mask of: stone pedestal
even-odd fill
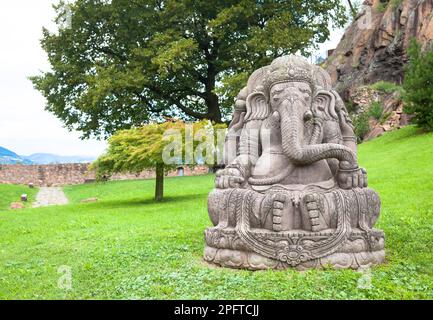
[[[279,260],[265,257],[256,253],[247,246],[240,238],[235,229],[222,229],[215,227],[206,230],[205,234],[206,242],[204,253],[204,260],[209,263],[224,267],[253,270],[295,268],[300,271],[313,268],[333,267],[337,269],[348,268],[355,269],[372,266],[383,263],[385,259],[384,245],[385,241],[383,231],[374,229],[367,233],[361,230],[352,230],[351,234],[345,242],[337,249],[332,253],[323,257],[303,261],[302,256],[302,247],[295,244],[286,247],[287,255],[291,256],[291,259]],[[298,242],[304,242],[301,237],[321,239],[331,236],[331,233],[300,233],[269,233],[269,237],[279,238],[284,242],[292,242],[295,238]]]

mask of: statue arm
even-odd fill
[[[246,102],[246,114],[244,115],[242,129],[240,134],[238,155],[233,161],[229,161],[225,169],[221,170],[216,173],[216,178],[215,183],[217,188],[233,188],[240,187],[249,178],[252,167],[259,157],[260,147],[259,137],[260,129],[264,119],[268,117],[270,109],[265,96],[262,91],[255,91],[248,96]],[[228,139],[228,141],[234,141],[234,136],[232,135]]]
[[[224,164],[227,165],[231,163],[238,156],[239,152],[240,137],[243,129],[244,123],[245,112],[241,110],[240,111],[236,110],[233,116],[233,119],[230,124],[225,138],[224,151]]]
[[[356,154],[357,154],[357,139],[352,129],[352,134],[347,135],[343,135],[343,145],[347,146],[349,148]]]
[[[240,134],[239,147],[239,155],[225,167],[226,168],[217,172],[215,183],[217,188],[235,188],[241,186],[248,178],[250,176],[251,168],[258,158],[260,145],[259,144],[259,133],[262,120],[251,120],[246,122]]]
[[[352,122],[348,114],[348,112],[341,98],[336,91],[332,90],[332,94],[334,95],[336,100],[335,109],[338,119],[339,126],[339,130],[341,133],[343,142],[341,143],[353,151],[356,156],[357,152],[357,141],[356,136],[354,132],[354,127]]]
[[[241,132],[245,124],[245,116],[247,111],[246,107],[247,89],[245,86],[238,94],[235,101],[234,111],[232,119],[228,127],[227,134],[225,139],[224,152],[224,164],[227,165],[231,163],[238,155]]]
[[[356,136],[354,132],[354,127],[347,110],[345,107],[343,102],[337,93],[334,90],[333,93],[336,97],[336,112],[338,116],[338,121],[342,139],[342,144],[348,148],[354,153],[357,159],[357,140]],[[350,188],[353,187],[368,187],[368,182],[367,173],[364,168],[359,168],[357,175],[349,172],[339,171],[336,178],[340,181],[347,181],[346,186]]]
[[[352,154],[352,161],[358,164],[356,137],[354,131],[353,126],[343,102],[336,92],[332,91],[335,100],[331,98],[331,102],[328,109],[322,108],[328,112],[323,114],[317,113],[322,116],[315,119],[318,120],[311,136],[310,145],[317,143],[320,145],[329,145],[340,146]],[[341,187],[347,189],[367,186],[367,177],[365,169],[357,167],[353,168],[351,163],[343,158],[332,157],[327,159],[329,165],[331,170]]]
[[[260,120],[253,120],[247,122],[241,133],[240,137],[239,148],[239,156],[231,163],[233,164],[241,166],[244,171],[244,176],[246,179],[249,175],[251,166],[256,162],[259,156],[259,151],[260,147],[259,140],[259,134],[262,121]]]

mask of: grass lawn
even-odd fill
[[[361,272],[349,270],[271,271],[243,271],[209,267],[201,261],[204,244],[203,230],[211,224],[207,216],[206,202],[207,194],[213,185],[213,176],[166,178],[165,201],[157,204],[152,201],[154,184],[153,180],[113,182],[66,187],[65,191],[72,204],[66,206],[26,209],[18,211],[0,210],[0,298],[113,299],[305,299],[392,299],[433,299],[433,134],[419,134],[415,128],[408,127],[390,133],[360,146],[360,163],[368,169],[370,186],[380,193],[383,205],[382,213],[377,226],[386,232],[387,264],[372,268],[370,275],[372,287],[363,289],[358,287]],[[58,289],[59,266],[70,266],[72,273],[72,290]],[[80,204],[80,199],[98,197],[98,203]]]
[[[0,210],[9,209],[11,202],[21,202],[21,194],[28,194],[28,202],[23,204],[28,207],[30,207],[35,198],[37,192],[37,188],[32,189],[27,186],[21,185],[8,185],[0,184]]]

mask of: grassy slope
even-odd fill
[[[22,194],[26,193],[28,196],[28,202],[24,205],[29,206],[34,199],[37,192],[36,188],[31,189],[27,186],[19,185],[0,185],[0,210],[9,208],[9,207],[12,202],[20,202],[20,198]]]
[[[299,272],[293,270],[252,272],[208,267],[201,260],[204,242],[203,229],[210,224],[206,211],[206,197],[213,184],[211,176],[172,178],[166,180],[166,202],[152,203],[154,181],[127,181],[69,187],[65,190],[72,203],[66,206],[23,210],[20,216],[7,211],[0,212],[0,298],[206,298],[239,299],[253,298],[292,299],[326,298],[331,299],[358,298],[385,298],[390,299],[413,298],[433,298],[433,258],[431,252],[433,241],[432,209],[433,189],[433,134],[417,135],[415,128],[409,127],[386,135],[360,146],[360,163],[369,170],[370,185],[380,193],[383,203],[382,215],[377,225],[385,230],[387,237],[387,264],[373,269],[371,273],[372,289],[358,289],[359,272],[349,270],[337,271],[332,270]],[[72,268],[73,290],[67,292],[57,288],[58,267],[66,264]],[[80,204],[78,200],[95,196],[101,200],[97,203]]]

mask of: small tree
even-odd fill
[[[403,99],[405,103],[404,111],[408,114],[413,115],[412,121],[422,128],[429,131],[433,131],[433,48],[428,48],[430,49],[422,53],[421,46],[413,39],[408,49],[409,61],[406,67],[403,87],[405,91],[403,95]]]
[[[214,164],[216,156],[219,150],[214,142],[223,142],[224,135],[217,137],[218,129],[224,130],[220,133],[225,133],[223,124],[213,125],[208,121],[202,121],[189,124],[181,121],[150,124],[141,127],[118,131],[110,138],[108,150],[93,163],[92,167],[96,172],[98,180],[119,172],[128,172],[139,173],[146,169],[154,169],[156,174],[155,200],[160,202],[163,198],[163,190],[164,172],[168,169],[173,169],[182,164],[192,165],[200,163]]]

